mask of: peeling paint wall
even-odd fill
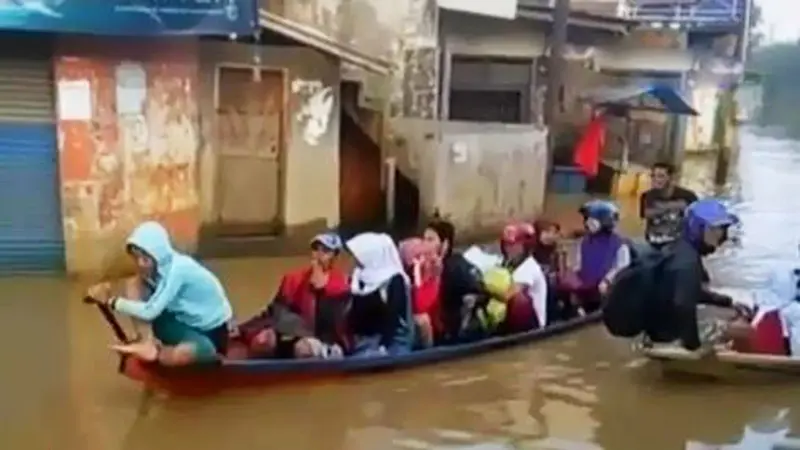
[[[405,137],[398,144],[403,151],[395,151],[407,158],[397,163],[408,167],[420,190],[422,215],[429,217],[436,210],[447,216],[464,232],[479,232],[496,226],[511,217],[523,218],[533,216],[543,208],[545,192],[547,133],[533,125],[517,125],[459,122],[442,122],[417,119],[408,119],[401,122],[402,126],[397,132]]]
[[[451,219],[460,230],[476,232],[497,228],[510,219],[530,219],[542,211],[544,205],[547,159],[547,133],[533,126],[525,125],[482,124],[461,122],[442,123],[442,138],[438,150],[440,160],[439,187],[444,191],[438,194],[440,212]]]
[[[280,214],[288,234],[298,227],[311,223],[319,223],[321,227],[338,224],[339,218],[339,81],[339,62],[307,47],[258,47],[226,42],[203,42],[201,48],[201,104],[203,145],[200,158],[200,192],[203,226],[212,231],[219,225],[218,171],[220,147],[216,134],[215,113],[215,99],[216,69],[223,64],[249,68],[254,63],[254,55],[258,56],[266,68],[285,71],[287,85],[284,109],[287,117],[285,142],[280,170],[283,209]],[[248,201],[259,201],[256,196]]]
[[[409,0],[378,2],[367,0],[263,0],[261,7],[292,21],[314,28],[332,40],[373,57],[391,59],[397,55],[400,44],[400,34],[409,8]]]
[[[123,269],[127,264],[123,244],[130,230],[143,220],[154,219],[166,225],[178,246],[190,250],[196,245],[199,223],[199,210],[196,186],[196,157],[199,144],[197,93],[197,43],[193,40],[96,40],[71,38],[60,40],[55,61],[56,83],[85,82],[91,104],[90,117],[60,117],[58,123],[67,270],[74,274],[104,274]],[[79,102],[79,98],[58,97],[58,101]]]

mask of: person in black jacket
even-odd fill
[[[453,250],[453,244],[455,237],[455,226],[447,220],[437,219],[428,224],[424,231],[423,238],[438,247],[442,261],[442,271],[440,285],[440,301],[444,343],[456,343],[466,338],[465,333],[466,323],[472,315],[475,304],[476,298],[485,295],[481,279],[480,272],[459,253]]]
[[[697,308],[698,304],[707,304],[721,307],[743,309],[734,303],[731,297],[710,291],[707,287],[709,277],[703,265],[702,258],[713,253],[727,240],[729,227],[737,223],[738,219],[719,201],[712,199],[704,199],[694,203],[687,209],[681,238],[666,250],[668,255],[660,275],[656,297],[649,306],[646,334],[654,342],[670,342],[678,340],[685,349],[692,351],[699,349],[705,341],[713,340],[719,334],[711,322],[706,325],[705,329],[700,329],[698,321]]]

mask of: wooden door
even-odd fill
[[[278,233],[282,224],[280,219],[282,193],[281,184],[281,155],[283,151],[285,82],[283,72],[262,70],[259,81],[251,68],[223,68],[219,68],[217,116],[217,148],[219,153],[218,206],[220,230],[223,234],[242,235],[261,235]]]

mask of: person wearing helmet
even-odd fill
[[[343,247],[342,239],[334,232],[326,232],[318,235],[311,240],[311,257],[309,265],[285,275],[273,300],[263,312],[238,327],[238,334],[248,347],[251,355],[259,357],[296,358],[313,358],[328,359],[342,357],[347,349],[349,340],[344,332],[345,326],[345,313],[349,296],[347,275],[333,264]]]
[[[731,297],[712,292],[707,289],[708,274],[704,268],[702,258],[713,253],[727,240],[729,228],[738,223],[738,218],[722,203],[715,199],[702,199],[691,204],[687,209],[683,220],[681,237],[669,249],[669,255],[659,277],[658,288],[654,291],[655,297],[648,307],[648,317],[645,333],[650,340],[659,343],[679,341],[684,348],[693,352],[702,346],[702,341],[714,339],[718,334],[713,326],[704,327],[704,339],[701,340],[697,311],[698,304],[708,304],[723,307],[734,307]]]
[[[583,217],[585,234],[579,242],[574,271],[563,282],[564,288],[572,294],[573,302],[582,314],[594,312],[599,309],[612,281],[618,272],[631,264],[631,250],[624,238],[615,231],[619,216],[618,210],[612,202],[593,200],[584,204],[579,211]]]
[[[512,284],[510,289],[503,295],[494,292],[495,297],[500,296],[507,305],[505,321],[500,330],[510,333],[527,331],[532,328],[543,327],[547,325],[547,280],[541,268],[532,255],[533,248],[535,241],[535,230],[532,224],[521,222],[507,225],[503,230],[501,238],[500,247],[503,258],[503,267],[507,268],[511,273]]]

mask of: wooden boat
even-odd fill
[[[396,356],[353,358],[333,360],[227,359],[213,365],[178,369],[149,364],[132,357],[123,357],[120,362],[119,371],[127,377],[141,383],[147,388],[179,395],[203,395],[231,388],[326,380],[361,374],[401,370],[464,358],[538,341],[579,329],[599,321],[602,315],[597,313],[549,326],[545,328],[507,336],[489,338],[481,341],[449,346],[440,346],[429,349],[415,351],[406,355]],[[126,334],[107,307],[97,305],[106,320],[111,326],[118,339],[123,342],[127,341]]]
[[[716,378],[735,378],[770,375],[800,377],[800,358],[766,354],[744,353],[731,350],[718,350],[705,353],[691,352],[677,346],[655,346],[650,348],[644,348],[639,351],[647,358],[660,365],[662,370],[667,373],[683,373],[708,376]]]

